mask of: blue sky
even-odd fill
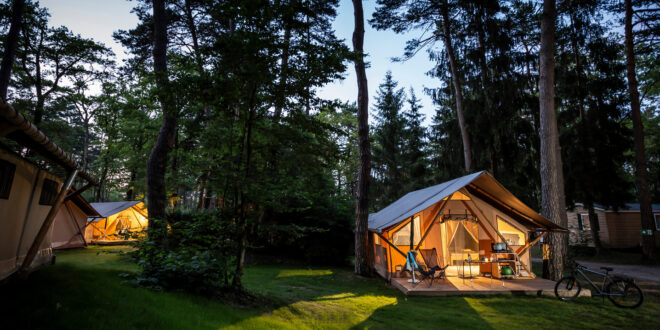
[[[402,63],[391,63],[391,58],[402,55],[405,42],[416,34],[398,35],[390,31],[376,31],[365,23],[365,48],[370,66],[367,70],[370,104],[374,105],[374,96],[387,71],[391,70],[400,87],[407,89],[413,87],[417,96],[422,102],[427,125],[433,115],[434,109],[430,97],[423,93],[424,87],[437,87],[440,82],[425,75],[433,66],[425,52],[421,52],[414,58]],[[51,15],[51,24],[55,26],[64,25],[75,33],[100,42],[113,49],[119,60],[126,58],[123,47],[112,40],[112,32],[121,29],[130,29],[137,24],[137,17],[130,12],[135,3],[123,0],[41,0],[41,6],[48,8]],[[357,86],[353,64],[348,66],[345,80],[335,82],[326,86],[319,91],[320,96],[332,99],[336,98],[348,101],[355,101],[357,94]],[[351,0],[342,0],[338,9],[338,15],[334,24],[337,36],[345,41],[350,48],[353,29],[353,9]],[[370,19],[375,7],[375,1],[364,1],[365,19]]]

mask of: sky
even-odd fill
[[[371,114],[373,113],[376,93],[379,84],[383,82],[386,72],[390,70],[395,81],[408,92],[410,87],[414,88],[416,96],[420,99],[423,106],[422,112],[426,115],[425,123],[429,124],[435,110],[430,97],[423,93],[424,87],[437,87],[440,82],[424,74],[434,66],[425,52],[420,52],[414,58],[404,62],[393,63],[391,59],[402,55],[407,40],[416,36],[417,32],[406,35],[398,35],[390,31],[375,31],[365,21],[365,35],[364,48],[370,65],[366,70],[369,92]],[[51,26],[66,26],[74,33],[100,42],[111,48],[117,56],[119,63],[128,56],[122,46],[113,40],[112,35],[114,31],[121,29],[127,30],[136,26],[139,19],[130,11],[136,3],[124,0],[40,0],[41,6],[47,8],[51,15]],[[357,97],[357,84],[353,65],[349,62],[344,80],[332,83],[319,90],[319,97],[354,102]],[[353,9],[351,0],[341,0],[334,26],[338,38],[343,39],[352,50],[351,40],[354,26],[353,17]],[[375,8],[375,0],[364,1],[365,19],[370,19]]]

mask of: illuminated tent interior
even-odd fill
[[[515,278],[535,278],[531,270],[529,248],[549,232],[567,232],[524,204],[498,182],[485,170],[409,193],[383,209],[369,216],[369,229],[373,244],[375,270],[386,279],[409,276],[410,272],[405,272],[407,252],[413,250],[422,251],[435,249],[439,266],[447,266],[445,276],[483,275],[501,278],[503,267],[510,267]],[[434,263],[423,259],[423,254],[417,253],[418,264]],[[479,263],[468,263],[467,260],[483,261]]]
[[[148,223],[147,209],[144,203],[139,201],[128,201],[126,202],[91,203],[92,207],[98,211],[100,217],[94,218],[90,218],[85,233],[85,239],[89,242],[99,243],[110,242],[118,242],[137,239],[147,229]]]

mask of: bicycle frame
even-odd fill
[[[574,276],[577,278],[575,275],[576,271],[579,274],[598,292],[597,296],[616,296],[620,294],[614,294],[605,292],[605,288],[608,283],[615,283],[612,279],[609,274],[605,273],[598,272],[588,268],[581,265],[577,265],[575,273],[574,271]],[[590,279],[584,272],[595,274],[603,277],[603,282],[600,288],[594,283]]]

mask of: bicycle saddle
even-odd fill
[[[613,268],[609,267],[600,267],[600,269],[602,269],[606,271],[613,271]]]

